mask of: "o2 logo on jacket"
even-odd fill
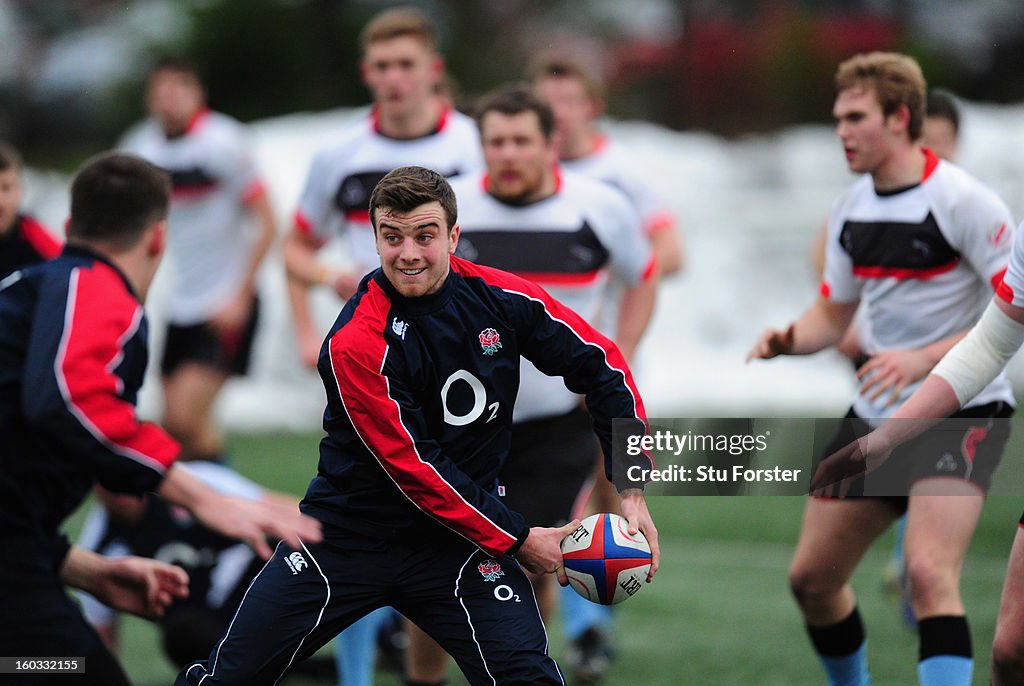
[[[480,417],[486,409],[491,411],[486,421],[490,422],[495,418],[499,407],[499,402],[494,402],[487,406],[486,392],[482,383],[478,378],[468,371],[460,369],[450,375],[444,384],[441,391],[441,398],[444,411],[444,421],[448,424],[454,426],[466,426]],[[456,414],[450,409],[448,399],[449,393],[453,385],[458,382],[467,384],[473,395],[473,406],[464,414]]]

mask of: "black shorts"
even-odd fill
[[[46,684],[98,684],[117,686],[129,686],[129,680],[116,660],[106,648],[99,636],[87,623],[76,605],[59,585],[55,584],[52,588],[8,589],[9,593],[0,593],[0,602],[4,609],[5,621],[0,624],[0,651],[6,657],[39,658],[85,658],[85,674],[17,675],[0,675],[0,683],[4,684],[32,686]]]
[[[296,550],[280,543],[273,557],[253,581],[227,631],[207,659],[186,667],[175,682],[176,686],[256,686],[276,683],[295,663],[305,659],[351,623],[379,607],[390,605],[433,637],[454,658],[470,684],[564,684],[559,671],[548,653],[547,638],[529,579],[512,556],[490,556],[454,533],[428,537],[412,536],[375,551],[379,540],[340,546],[325,542]]]
[[[251,309],[249,318],[239,331],[226,335],[220,335],[206,322],[183,326],[169,324],[161,366],[161,373],[166,376],[171,374],[181,365],[187,362],[196,362],[231,375],[243,375],[247,373],[259,317],[259,299],[255,298]]]
[[[499,483],[505,490],[503,501],[509,508],[523,515],[528,525],[550,527],[562,525],[571,520],[575,502],[592,474],[600,452],[600,447],[593,430],[590,414],[581,408],[559,417],[524,422],[513,425],[510,455],[499,477]]]
[[[1024,514],[1022,514],[1020,521],[1020,526],[1024,527]]]
[[[930,478],[949,478],[968,481],[976,485],[981,493],[988,493],[992,476],[999,464],[1010,433],[1010,421],[1015,408],[1004,402],[995,402],[959,411],[942,423],[896,449],[880,468],[853,484],[849,495],[890,498],[898,511],[906,510],[906,497],[913,483]],[[829,455],[871,431],[869,425],[851,409],[819,460]]]

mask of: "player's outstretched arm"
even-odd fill
[[[538,574],[556,573],[559,584],[564,586],[569,583],[564,569],[561,548],[561,541],[567,536],[580,527],[580,519],[576,519],[561,527],[532,527],[526,539],[515,554],[516,559],[529,571]]]
[[[150,618],[160,617],[173,600],[188,597],[188,574],[179,567],[151,559],[134,556],[109,558],[77,546],[71,546],[60,570],[60,578],[67,584],[87,592],[103,603],[115,609]]]
[[[820,296],[811,307],[785,329],[768,329],[764,331],[747,354],[747,362],[754,359],[769,359],[781,355],[801,355],[814,353],[836,344],[840,340],[852,321],[857,309],[858,301],[850,303],[837,303]]]
[[[268,536],[281,539],[296,549],[301,547],[302,541],[319,542],[321,538],[320,523],[313,518],[300,514],[294,505],[271,499],[251,500],[219,493],[185,470],[175,465],[168,472],[158,491],[159,495],[190,510],[197,518],[209,527],[227,536],[245,541],[265,560],[273,554],[266,540]]]
[[[620,513],[627,520],[629,534],[634,535],[639,531],[644,534],[651,549],[651,566],[647,578],[648,584],[652,581],[658,569],[660,560],[660,548],[658,540],[658,533],[650,513],[642,490],[638,488],[629,488],[620,492],[621,501],[620,508]]]

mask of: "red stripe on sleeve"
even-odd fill
[[[1015,293],[1011,287],[1006,282],[1003,274],[1000,274],[1000,278],[995,290],[997,297],[1010,304],[1014,304]]]
[[[660,212],[651,217],[646,224],[645,231],[648,236],[652,236],[662,231],[670,229],[675,226],[675,217],[669,212]]]
[[[656,256],[652,253],[649,261],[642,274],[641,282],[647,282],[658,273],[657,262]]]
[[[21,224],[21,228],[22,234],[27,242],[41,255],[46,259],[51,259],[57,256],[62,250],[62,244],[39,223],[30,217],[23,217]]]
[[[444,478],[435,465],[424,459],[417,448],[415,440],[403,421],[399,404],[391,397],[389,379],[382,372],[388,349],[382,336],[389,308],[386,296],[378,285],[372,280],[359,308],[366,307],[378,321],[366,324],[373,333],[361,337],[358,346],[344,339],[346,330],[332,339],[330,344],[331,362],[336,384],[346,412],[361,440],[403,494],[416,506],[492,554],[503,554],[517,541],[516,536],[504,530],[469,503],[455,487]]]
[[[322,247],[326,242],[314,233],[312,223],[305,216],[301,210],[296,210],[293,219],[294,225],[298,233],[313,243],[318,247]]]
[[[1000,286],[1003,282],[1007,269],[1005,266],[991,277],[990,282],[994,290],[998,292]]]
[[[122,360],[125,343],[136,333],[143,316],[142,307],[120,282],[121,277],[106,265],[98,264],[92,267],[74,269],[70,278],[64,329],[55,361],[56,379],[68,410],[95,439],[112,451],[162,473],[173,463],[179,452],[179,445],[156,425],[139,421],[133,404],[119,397],[124,383],[113,371]]]
[[[829,299],[831,296],[831,288],[827,281],[821,281],[819,288],[819,294],[822,298]]]

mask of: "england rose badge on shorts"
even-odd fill
[[[478,570],[485,581],[495,582],[499,577],[504,576],[504,574],[499,563],[493,559],[488,559],[478,564]]]
[[[479,341],[484,355],[489,356],[494,355],[502,346],[499,333],[493,328],[489,327],[481,331],[478,336]]]

